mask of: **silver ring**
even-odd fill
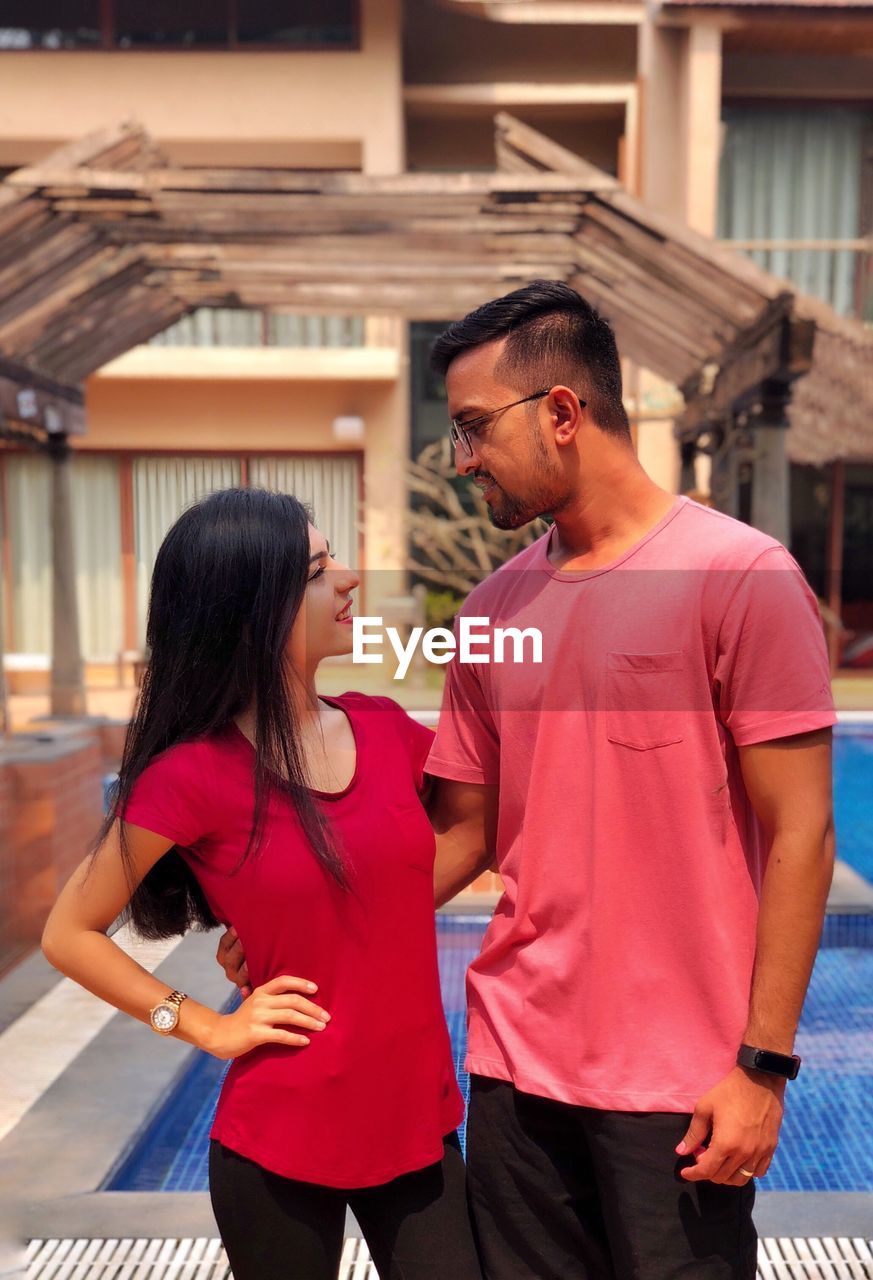
[[[744,1168],[740,1168],[739,1172],[743,1175],[751,1179],[756,1176],[754,1171],[750,1171]]]

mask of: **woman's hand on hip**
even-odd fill
[[[292,1047],[304,1047],[310,1043],[309,1032],[323,1032],[331,1016],[308,998],[318,989],[313,982],[290,976],[280,976],[255,989],[233,1013],[219,1015],[207,1049],[221,1059],[234,1059],[263,1044],[280,1044]]]

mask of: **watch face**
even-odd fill
[[[756,1065],[759,1070],[776,1074],[789,1075],[789,1079],[794,1077],[789,1074],[793,1072],[796,1076],[795,1064],[791,1055],[784,1055],[764,1050],[759,1050],[756,1055]]]
[[[167,1004],[161,1004],[156,1007],[152,1013],[151,1018],[152,1024],[157,1031],[171,1031],[175,1026],[177,1021],[178,1015],[175,1009],[171,1006]]]

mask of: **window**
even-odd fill
[[[0,50],[47,50],[101,47],[100,0],[4,0],[0,9]]]
[[[183,4],[172,0],[114,0],[114,42],[118,48],[220,46],[227,43],[227,21],[223,6],[208,0],[184,0]]]
[[[251,486],[292,494],[311,508],[317,527],[326,536],[335,555],[346,564],[355,568],[360,562],[358,541],[360,472],[358,460],[350,457],[311,454],[307,455],[251,458],[249,462],[249,482]]]
[[[349,47],[357,42],[356,0],[238,0],[237,37],[240,44],[275,44]]]
[[[725,142],[721,164],[719,200],[719,236],[745,250],[763,269],[791,280],[798,288],[831,304],[841,314],[873,320],[873,272],[870,252],[859,243],[870,232],[869,209],[865,210],[865,195],[871,181],[870,144],[873,117],[862,111],[839,108],[817,107],[803,110],[735,108],[725,112]]]
[[[74,454],[72,464],[72,515],[80,641],[85,658],[94,661],[114,661],[122,645],[122,595],[118,465],[115,458]],[[45,455],[10,453],[4,460],[11,567],[11,651],[35,656],[51,652],[51,463]]]
[[[149,340],[151,345],[194,347],[282,347],[286,348],[361,347],[365,345],[364,317],[352,316],[299,315],[228,308],[198,308]]]
[[[450,322],[413,322],[410,328],[411,448],[413,457],[417,457],[423,448],[434,441],[447,437],[449,428],[447,403],[443,379],[430,368],[430,352],[436,338],[443,332]]]
[[[0,11],[0,50],[141,49],[243,48],[356,49],[359,43],[359,0],[1,0]]]
[[[151,577],[157,552],[169,528],[188,506],[213,491],[238,486],[242,477],[239,458],[214,455],[202,457],[148,457],[135,459],[133,466],[134,526],[136,565],[136,588],[140,646],[144,645]]]

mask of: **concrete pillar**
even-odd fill
[[[718,179],[721,136],[722,34],[718,25],[697,20],[689,28],[658,26],[650,14],[640,33],[638,68],[642,94],[642,111],[639,126],[641,145],[641,196],[652,207],[686,221],[692,228],[710,236],[716,230]]]
[[[720,511],[735,518],[739,516],[739,489],[738,462],[735,442],[722,446],[711,456],[710,493],[714,506]]]
[[[406,474],[410,451],[409,429],[410,405],[408,323],[395,318],[392,323],[394,342],[401,352],[399,377],[386,391],[378,412],[367,423],[364,447],[364,497],[363,510],[366,576],[363,585],[363,601],[369,615],[379,615],[381,599],[403,595],[407,588],[407,515],[408,499]]]
[[[771,535],[788,548],[790,544],[790,470],[786,447],[786,439],[788,424],[787,409],[790,393],[783,390],[765,396],[762,411],[753,430],[754,450],[751,503],[751,524]]]
[[[696,479],[696,466],[697,450],[694,442],[683,442],[680,448],[680,466],[679,493],[689,493],[695,490],[697,486]]]
[[[49,436],[49,454],[51,462],[52,524],[52,640],[51,715],[56,716],[79,716],[87,714],[80,643],[76,589],[72,510],[72,489],[70,469],[70,451],[66,436]]]
[[[361,28],[362,48],[371,62],[382,67],[379,96],[372,100],[372,114],[363,137],[363,172],[373,175],[394,175],[402,173],[405,167],[405,109],[403,93],[403,54],[402,41],[403,23],[401,0],[365,0],[361,7]]]
[[[685,220],[691,228],[710,237],[716,233],[719,167],[721,139],[722,32],[717,26],[696,23],[688,30],[683,94]]]
[[[8,688],[5,673],[5,645],[7,633],[7,619],[5,615],[5,584],[3,579],[8,566],[0,564],[0,736],[7,734],[11,731],[11,723],[8,702]],[[5,500],[5,492],[1,495]],[[2,1276],[2,1269],[0,1269],[0,1276]]]
[[[640,152],[640,196],[655,209],[675,217],[684,218],[684,187],[682,97],[676,88],[682,81],[687,34],[684,30],[656,25],[650,13],[640,30],[638,69],[642,108],[639,121]]]

